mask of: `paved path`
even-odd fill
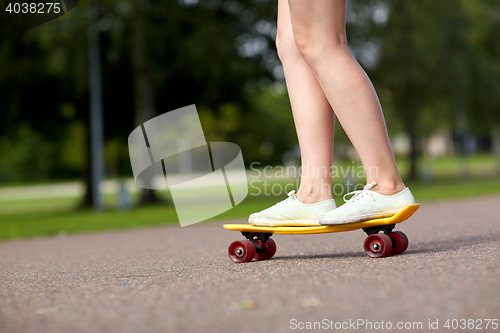
[[[78,180],[73,182],[54,183],[44,184],[0,187],[0,202],[18,201],[36,199],[81,197],[85,191],[85,185]],[[133,178],[119,180],[111,179],[103,181],[100,188],[103,194],[118,194],[120,185],[123,185],[128,193],[134,193],[142,190],[135,183]],[[213,180],[201,179],[193,185],[197,188],[212,187],[217,185]],[[152,180],[157,189],[166,183],[164,177],[158,177]],[[168,176],[172,178],[172,182],[176,182],[186,176],[182,175],[174,175]],[[255,172],[251,171],[247,171],[247,176],[251,179],[259,178]],[[234,176],[232,184],[245,184],[245,182],[241,183],[241,177]],[[266,180],[272,180],[272,177],[267,177]],[[229,175],[234,172],[230,171],[226,173]]]
[[[404,255],[378,259],[367,258],[361,248],[365,233],[359,231],[337,234],[294,236],[274,236],[279,249],[274,260],[235,265],[226,256],[227,247],[231,241],[242,238],[235,232],[223,230],[219,224],[185,227],[165,227],[49,238],[0,242],[0,332],[69,332],[289,332],[293,327],[325,319],[324,324],[341,325],[345,322],[360,320],[370,321],[374,326],[410,322],[422,322],[422,331],[428,331],[429,320],[438,322],[440,331],[451,332],[443,327],[447,319],[500,319],[500,196],[486,198],[425,204],[412,219],[399,226],[410,237],[410,247]],[[487,321],[482,321],[482,332],[500,330],[484,329]],[[360,325],[357,331],[369,331],[365,325]]]

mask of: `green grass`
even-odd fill
[[[76,210],[79,198],[62,198],[40,199],[8,201],[0,201],[0,239],[9,239],[110,230],[145,227],[161,225],[178,225],[177,215],[173,206],[169,205],[137,207],[126,211],[120,211],[113,208],[116,198],[113,194],[105,197],[106,204],[109,208],[102,212],[97,212],[90,210]],[[450,158],[437,160],[431,163],[434,176],[432,183],[407,183],[418,202],[422,203],[439,200],[474,197],[500,194],[500,176],[494,176],[495,164],[491,158],[480,156],[474,159],[470,159],[468,163],[471,169],[470,176],[464,178],[460,176],[460,169],[457,165],[457,160]],[[244,220],[250,213],[264,209],[287,196],[283,193],[277,196],[256,195],[256,188],[250,188],[250,192],[247,198],[240,204],[234,208],[209,220]],[[397,161],[403,174],[407,166],[404,161]],[[287,181],[283,180],[271,183],[283,185],[287,183],[296,184],[293,180]],[[342,197],[335,197],[337,204],[342,204]],[[169,192],[163,192],[162,195],[169,199]],[[296,186],[289,186],[290,190]],[[345,163],[342,165],[353,165]]]
[[[139,207],[124,211],[109,209],[102,212],[97,212],[90,210],[73,210],[73,205],[67,206],[72,201],[66,200],[58,201],[54,199],[42,199],[38,200],[30,200],[31,204],[37,201],[36,206],[42,206],[46,205],[59,208],[57,210],[31,211],[0,214],[0,239],[8,239],[85,232],[133,228],[149,226],[174,224],[178,226],[178,220],[174,207],[170,205],[155,205]],[[265,208],[272,204],[276,199],[247,198],[244,202],[232,209],[210,220],[230,220],[240,218],[254,212]]]
[[[444,200],[463,198],[468,198],[500,194],[500,177],[494,178],[486,177],[488,178],[479,178],[464,180],[458,182],[453,179],[444,179],[430,184],[418,183],[406,183],[411,189],[414,196],[419,202],[426,202]]]

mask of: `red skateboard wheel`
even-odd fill
[[[404,233],[400,231],[395,231],[397,232],[392,232],[388,234],[388,235],[391,239],[393,243],[393,248],[390,255],[394,255],[403,253],[408,247],[409,242],[407,237]]]
[[[267,244],[267,246],[265,250],[263,252],[255,254],[255,259],[258,260],[264,260],[271,259],[274,255],[276,252],[277,248],[276,244],[273,239],[269,238],[266,244]]]
[[[240,241],[236,241],[230,244],[228,251],[229,256],[232,261],[236,263],[248,262],[252,260],[255,256],[256,250],[255,246],[252,241],[248,240],[244,240]]]
[[[392,242],[391,238],[387,235],[383,234],[372,234],[365,239],[364,244],[364,250],[367,255],[373,258],[383,257],[389,255],[392,250]]]

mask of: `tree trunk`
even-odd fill
[[[496,124],[498,125],[493,125],[491,129],[491,134],[492,148],[491,150],[495,160],[496,171],[497,175],[500,175],[500,124]]]
[[[417,137],[416,132],[412,125],[411,124],[408,130],[409,137],[410,141],[409,162],[409,170],[407,178],[412,181],[417,180],[418,178],[418,141]]]
[[[90,135],[87,135],[85,146],[85,156],[86,154],[85,164],[83,172],[83,179],[85,190],[84,195],[78,207],[80,209],[87,209],[92,207],[93,197],[92,185],[91,176],[91,163],[90,140]],[[87,129],[89,128],[89,120],[87,116],[84,123]],[[89,133],[88,129],[86,132]]]
[[[150,61],[148,56],[149,44],[149,37],[151,33],[147,26],[147,22],[146,13],[143,9],[139,7],[132,23],[131,40],[131,60],[133,71],[135,108],[135,122],[137,126],[152,118],[156,115],[154,100],[155,95],[152,80]],[[164,202],[163,198],[158,197],[152,189],[142,189],[142,193],[139,200],[139,204],[150,203],[157,203]]]

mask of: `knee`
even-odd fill
[[[321,59],[327,58],[338,57],[345,53],[344,51],[348,50],[345,36],[340,33],[334,38],[326,40],[316,32],[314,32],[307,27],[294,27],[294,41],[297,48],[303,59],[314,69],[321,63]]]
[[[278,56],[283,64],[299,59],[301,55],[295,43],[294,37],[292,31],[287,29],[281,30],[278,27],[278,31],[276,37],[276,45]]]
[[[296,46],[301,55],[308,64],[313,67],[318,63],[320,57],[321,49],[321,45],[311,32],[306,29],[294,29],[294,33],[295,41]]]

